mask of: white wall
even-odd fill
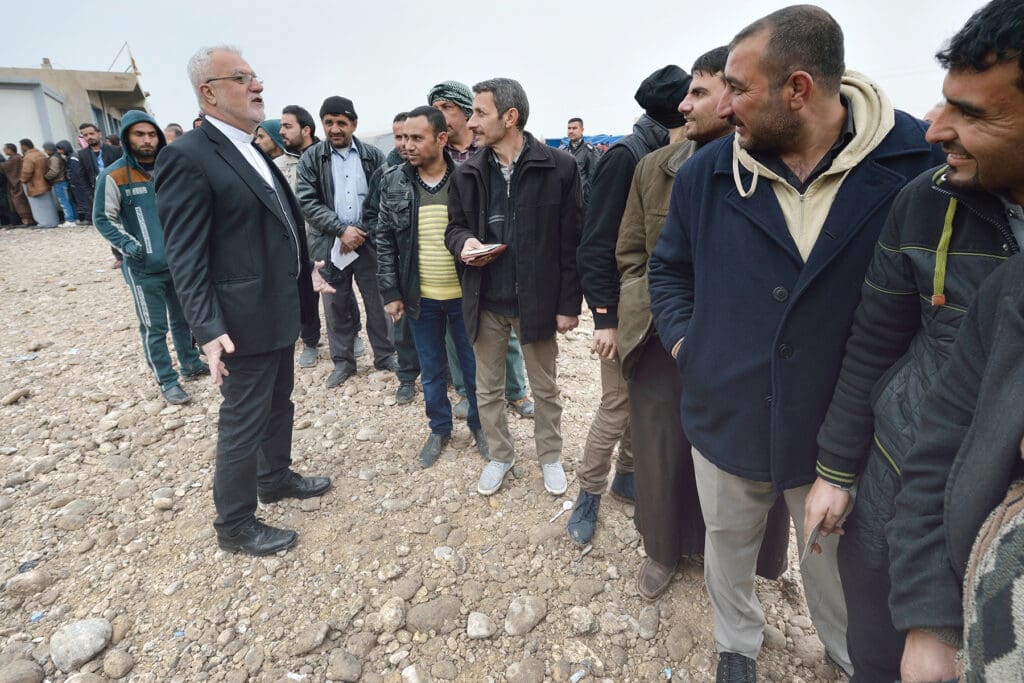
[[[23,138],[30,138],[38,148],[43,141],[44,133],[41,127],[41,118],[37,108],[34,90],[0,86],[0,111],[4,112],[0,119],[0,148],[7,143],[18,145],[18,141]]]
[[[73,148],[77,144],[76,140],[71,136],[62,103],[58,101],[48,94],[44,92],[44,100],[46,104],[47,116],[51,130],[51,134],[48,140],[55,143],[61,139],[65,139],[71,141]],[[38,147],[43,140],[35,141]]]

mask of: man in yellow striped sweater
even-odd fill
[[[381,182],[381,199],[377,234],[379,283],[386,310],[396,322],[407,313],[420,364],[425,404],[431,432],[419,455],[420,466],[429,467],[435,462],[450,439],[453,426],[451,405],[447,395],[445,331],[450,328],[465,381],[469,406],[468,423],[479,453],[487,460],[488,448],[481,427],[476,398],[476,372],[475,359],[463,319],[461,289],[453,257],[444,245],[444,233],[448,223],[447,201],[449,180],[455,166],[445,147],[447,140],[447,125],[443,114],[429,105],[411,110],[405,123],[404,143],[407,161],[386,171]]]

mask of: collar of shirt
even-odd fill
[[[332,146],[330,147],[332,155],[338,155],[343,161],[347,161],[349,156],[353,152],[358,153],[358,149],[354,139],[349,146],[342,148],[336,148]]]
[[[211,115],[207,115],[207,120],[227,137],[236,147],[251,166],[270,187],[274,187],[273,175],[267,162],[253,144],[253,135],[222,121]]]

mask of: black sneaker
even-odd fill
[[[421,450],[419,454],[419,463],[422,468],[428,468],[436,462],[445,446],[450,442],[450,434],[441,435],[432,433],[428,438]]]
[[[402,405],[410,403],[413,401],[415,393],[415,384],[412,382],[402,382],[396,392],[396,405]]]
[[[733,652],[720,652],[716,675],[716,683],[756,683],[756,664],[755,660]]]
[[[180,405],[188,403],[190,401],[190,397],[179,385],[174,385],[161,393],[166,402],[173,405]]]
[[[567,528],[570,538],[577,544],[582,546],[588,544],[594,536],[601,499],[600,495],[591,494],[581,489],[577,499],[571,516],[568,522]]]
[[[327,388],[333,388],[339,386],[345,382],[350,378],[356,375],[356,371],[354,368],[340,367],[336,367],[329,375],[325,383]]]
[[[183,370],[181,374],[182,378],[186,381],[194,381],[210,375],[210,367],[204,363],[201,363],[194,368],[187,370]]]

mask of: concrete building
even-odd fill
[[[39,147],[43,141],[69,140],[77,148],[78,126],[84,122],[93,122],[104,134],[117,133],[123,113],[131,109],[149,110],[145,92],[141,88],[137,73],[66,70],[52,68],[47,58],[41,68],[0,68],[0,109],[4,114],[0,119],[0,144],[9,142],[16,143],[22,138],[29,138]]]

